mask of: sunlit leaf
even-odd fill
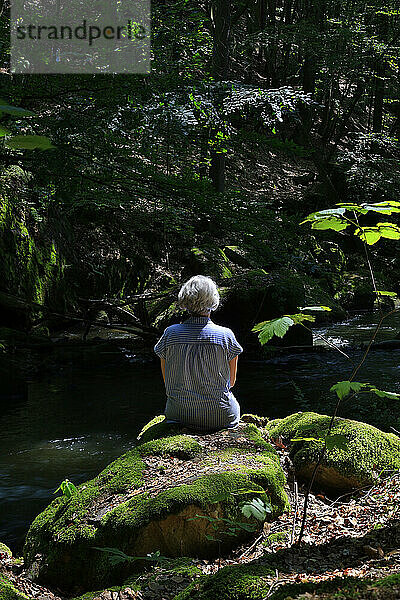
[[[280,318],[262,322],[253,327],[252,331],[259,333],[259,342],[263,345],[269,341],[274,335],[281,338],[286,334],[288,330],[294,323],[293,319],[289,317],[285,316]]]
[[[357,382],[352,382],[345,380],[346,381],[341,381],[337,383],[330,388],[330,391],[335,392],[340,400],[341,400],[350,394],[351,391],[356,392],[360,391],[364,386],[364,384]]]
[[[332,310],[330,307],[321,305],[316,305],[318,306],[311,306],[301,307],[300,310],[303,311],[307,310],[314,311],[330,311]]]
[[[359,237],[369,245],[373,245],[381,238],[381,234],[377,227],[362,227],[356,229],[355,234]]]
[[[400,230],[399,226],[393,223],[388,222],[386,223],[377,223],[377,226],[382,237],[388,238],[389,239],[393,239],[397,240],[400,239]]]
[[[370,211],[377,212],[383,214],[392,214],[393,212],[398,213],[400,212],[400,202],[392,201],[383,201],[385,202],[373,203],[374,204],[367,203],[363,203],[362,206],[365,210]]]
[[[325,218],[320,220],[313,221],[311,228],[317,230],[324,230],[331,229],[335,231],[341,231],[347,228],[351,224],[333,216],[329,218]]]
[[[375,293],[379,296],[384,296],[397,297],[397,293],[396,292],[388,291],[376,290]]]

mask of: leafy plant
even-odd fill
[[[160,563],[168,559],[166,557],[161,555],[160,551],[150,553],[145,556],[133,557],[135,556],[130,556],[125,553],[117,548],[111,547],[92,547],[95,549],[102,552],[106,553],[112,566],[116,566],[125,562],[144,561]]]
[[[54,494],[58,492],[59,491],[61,491],[63,495],[67,497],[68,499],[75,495],[78,491],[76,487],[72,482],[67,479],[63,480],[60,485],[55,491]]]

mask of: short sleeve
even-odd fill
[[[229,332],[228,343],[228,361],[230,361],[241,353],[243,350],[242,346],[239,344],[235,337],[234,333],[231,331]]]
[[[167,336],[166,333],[166,329],[163,334],[154,347],[154,351],[160,358],[165,359],[166,357],[166,345],[167,347],[166,340]]]

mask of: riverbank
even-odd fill
[[[400,472],[381,475],[374,486],[336,499],[328,497],[317,490],[311,497],[303,543],[300,548],[295,546],[304,498],[304,487],[294,480],[288,450],[277,440],[275,446],[288,480],[286,489],[291,501],[291,511],[283,515],[271,524],[267,524],[260,535],[229,554],[212,560],[187,559],[162,561],[136,577],[127,585],[84,596],[85,600],[97,598],[104,600],[175,600],[202,598],[202,590],[219,590],[219,598],[257,599],[262,598],[333,598],[334,590],[339,593],[339,597],[351,597],[345,594],[340,595],[340,589],[351,588],[355,598],[397,598],[393,592],[399,584],[398,578],[387,588],[371,583],[391,575],[400,575]],[[65,596],[32,583],[25,578],[23,567],[2,555],[1,569],[16,588],[30,597],[42,600],[65,600]],[[238,585],[247,576],[248,591],[238,591]],[[225,580],[225,590],[218,587],[221,580]],[[183,592],[190,586],[191,591]],[[361,595],[354,593],[358,589]]]

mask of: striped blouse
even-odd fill
[[[209,317],[199,316],[192,316],[181,324],[172,325],[166,329],[154,348],[155,353],[161,358],[165,359],[165,382],[167,399],[165,414],[169,421],[177,422],[199,429],[207,430],[236,426],[240,418],[240,407],[230,389],[230,371],[229,362],[243,351],[231,329],[214,324]]]

